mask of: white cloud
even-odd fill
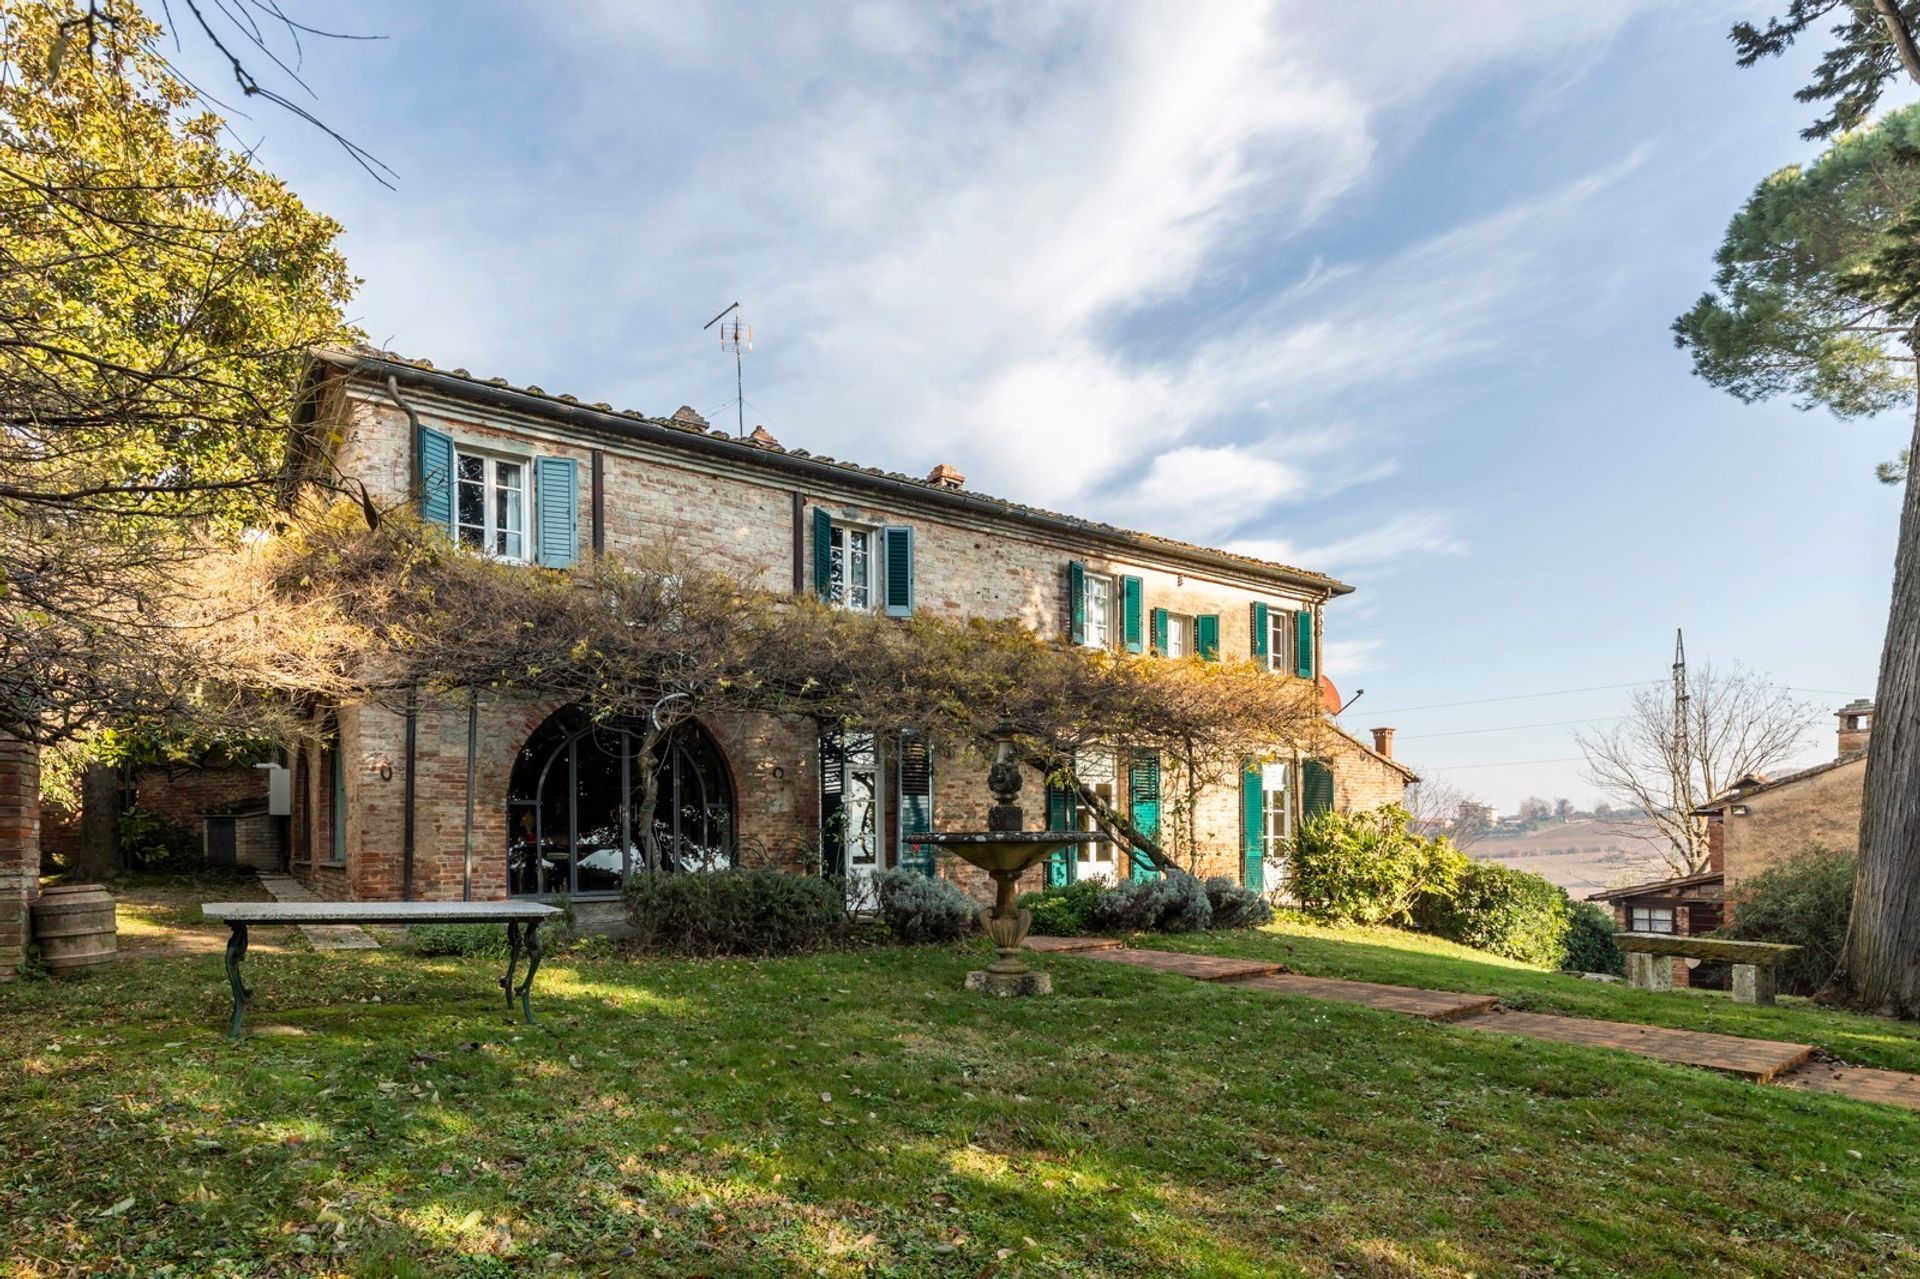
[[[1340,638],[1324,640],[1323,645],[1323,663],[1327,676],[1337,681],[1383,667],[1378,655],[1383,643],[1379,639]],[[1358,690],[1342,689],[1343,696],[1350,697]]]
[[[1463,556],[1469,549],[1455,532],[1452,517],[1440,510],[1418,509],[1401,512],[1368,528],[1319,545],[1302,545],[1279,538],[1252,538],[1231,542],[1228,549],[1275,562],[1312,566],[1338,575],[1356,568],[1381,566],[1413,554]]]

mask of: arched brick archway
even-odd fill
[[[626,719],[596,722],[583,706],[563,706],[534,726],[512,760],[506,786],[506,889],[510,896],[540,896],[556,893],[587,896],[616,894],[629,875],[647,869],[647,847],[637,826],[644,761],[641,725]],[[688,721],[655,746],[650,764],[659,778],[653,826],[659,869],[671,872],[707,870],[733,865],[737,856],[732,774],[727,758],[712,734],[698,722]]]

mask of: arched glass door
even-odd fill
[[[647,870],[648,850],[642,832],[646,768],[657,778],[653,820],[655,869],[670,871],[714,870],[734,864],[733,798],[722,754],[710,735],[696,723],[681,724],[643,761],[643,739],[638,725],[628,719],[596,723],[582,707],[572,705],[552,715],[527,740],[514,764],[508,792],[508,892],[516,896],[613,894],[619,892],[628,875]]]

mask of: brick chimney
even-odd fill
[[[965,477],[956,467],[943,463],[935,466],[926,477],[929,483],[942,489],[957,490],[964,488]]]
[[[1377,753],[1384,757],[1391,759],[1393,755],[1393,740],[1397,729],[1390,727],[1376,727],[1371,730],[1374,741],[1374,748]]]
[[[760,445],[773,448],[779,448],[779,440],[762,425],[756,425],[748,438],[753,442]]]
[[[709,425],[708,420],[702,415],[690,406],[682,405],[672,414],[671,420],[675,422],[704,428]]]
[[[1838,752],[1843,756],[1865,749],[1869,742],[1875,706],[1869,699],[1859,698],[1835,712],[1838,722]]]

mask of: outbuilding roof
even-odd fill
[[[1832,760],[1774,778],[1754,778],[1744,779],[1720,795],[1692,811],[1694,816],[1710,816],[1718,813],[1729,805],[1756,795],[1773,791],[1865,759],[1867,750],[1861,749],[1844,754]]]
[[[535,385],[517,386],[502,378],[482,378],[460,368],[440,369],[431,362],[364,345],[317,349],[312,355],[321,364],[348,374],[383,381],[388,377],[456,398],[491,403],[558,423],[681,447],[750,464],[759,464],[891,493],[908,493],[919,501],[993,515],[1031,525],[1276,579],[1329,598],[1350,593],[1354,588],[1326,574],[1051,511],[976,492],[781,446],[765,433],[743,440],[686,416],[660,418],[632,410],[617,410],[605,402],[586,403],[571,395],[551,393]]]

